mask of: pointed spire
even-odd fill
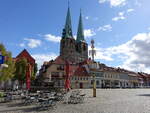
[[[68,4],[68,9],[66,19],[65,27],[63,33],[63,37],[68,38],[72,38],[73,37],[72,32],[71,18],[70,12],[69,1]]]
[[[81,8],[80,10],[80,14],[78,27],[77,38],[76,42],[77,40],[77,42],[84,41],[85,41],[84,36],[83,25],[82,21],[82,17]]]

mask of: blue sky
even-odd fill
[[[136,71],[150,72],[150,63],[149,59],[150,55],[148,52],[150,48],[150,15],[149,0],[70,0],[71,17],[72,19],[73,34],[76,35],[77,33],[77,28],[80,10],[80,8],[82,9],[83,21],[86,41],[90,44],[91,37],[95,40],[95,45],[97,52],[96,60],[106,64],[112,66],[120,67]],[[0,42],[4,44],[8,50],[12,52],[13,57],[14,57],[25,48],[29,51],[32,56],[36,59],[38,64],[41,65],[45,61],[47,61],[59,55],[59,40],[60,40],[63,27],[64,27],[68,4],[68,0],[0,0]]]

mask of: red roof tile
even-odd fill
[[[58,56],[54,61],[53,63],[58,64],[65,64],[65,61],[60,57],[62,56]]]
[[[17,60],[21,58],[26,58],[28,62],[29,62],[34,65],[35,64],[35,60],[29,53],[25,48],[19,55],[16,55],[18,56],[14,59]]]
[[[74,75],[77,76],[89,76],[89,74],[85,68],[84,66],[80,66],[75,70]]]

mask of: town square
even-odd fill
[[[45,110],[40,111],[36,109],[37,104],[25,106],[21,104],[19,103],[21,102],[12,103],[8,103],[4,105],[5,104],[0,103],[0,112],[5,113],[27,113],[29,112],[34,113],[38,112],[39,113],[149,113],[150,111],[150,104],[149,97],[150,91],[147,89],[104,89],[98,89],[97,97],[95,98],[92,97],[92,90],[90,89],[85,89],[84,92],[86,95],[85,102],[81,104],[71,104],[57,103],[57,104],[53,109]]]
[[[150,113],[150,59],[149,51],[150,47],[150,20],[148,1],[136,0],[131,1],[127,0],[73,0],[52,1],[48,0],[43,1],[41,0],[21,1],[17,0],[12,1],[8,0],[4,1],[0,1],[0,13],[2,17],[0,20],[0,47],[0,113],[25,113],[29,112],[34,113],[38,112],[45,113],[129,113]]]

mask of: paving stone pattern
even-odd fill
[[[91,89],[82,90],[82,92],[86,94],[85,102],[82,104],[68,104],[58,103],[56,107],[53,109],[48,110],[50,111],[37,111],[35,106],[34,105],[26,106],[22,106],[21,104],[17,103],[0,103],[0,113],[29,113],[27,112],[34,113],[38,112],[43,113],[150,113],[150,89],[98,89],[97,92],[97,96],[96,98],[92,97],[92,89]]]

